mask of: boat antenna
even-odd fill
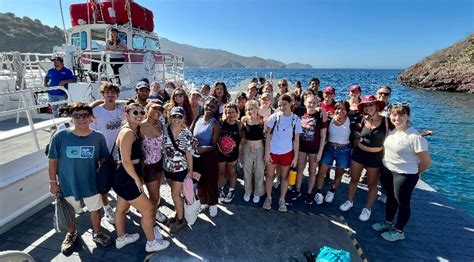
[[[63,31],[66,45],[68,42],[66,30],[64,18],[62,4],[62,0],[59,0],[60,10],[63,27]]]

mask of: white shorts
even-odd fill
[[[90,197],[84,198],[82,199],[88,211],[94,211],[98,210],[103,207],[102,197],[99,193]],[[75,200],[74,196],[70,196],[65,198],[67,202],[69,202],[74,209],[77,214],[81,210],[81,206],[80,201]]]

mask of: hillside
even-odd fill
[[[410,67],[404,72],[398,76],[398,81],[402,84],[413,87],[439,90],[474,93],[474,34],[473,34],[449,47],[436,52],[414,65]]]
[[[20,18],[11,13],[0,13],[0,51],[40,52],[52,53],[52,46],[63,44],[64,40],[63,31],[57,27],[52,28],[43,24],[37,19],[33,20],[27,17]],[[182,55],[185,59],[185,65],[189,67],[208,67],[233,68],[312,68],[310,65],[297,63],[286,65],[282,62],[270,59],[265,59],[257,57],[246,57],[234,54],[223,50],[200,48],[188,45],[176,43],[165,38],[160,38],[161,43],[162,52],[171,52]]]

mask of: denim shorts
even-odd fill
[[[322,163],[332,167],[334,160],[336,161],[336,167],[339,168],[345,169],[350,168],[351,156],[351,146],[349,145],[343,146],[337,147],[339,146],[331,146],[330,144],[326,144],[322,157],[321,162]]]

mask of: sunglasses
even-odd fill
[[[379,92],[376,94],[383,96],[381,95],[386,96],[390,96],[390,93],[384,92]]]
[[[366,103],[365,106],[368,107],[374,106],[377,104],[373,103]]]
[[[183,96],[185,95],[182,93],[178,93],[175,95],[176,97]]]
[[[134,110],[135,111],[131,111],[127,113],[131,113],[136,116],[140,114],[140,115],[144,116],[145,115],[145,111],[141,110],[142,111]]]
[[[174,114],[176,115],[171,115],[171,118],[174,119],[182,119],[183,117],[184,116],[180,115]]]
[[[287,84],[278,84],[278,86],[287,86]]]
[[[84,119],[88,118],[90,115],[91,114],[85,113],[81,114],[72,114],[72,117],[77,120],[78,119],[82,119],[80,118]]]
[[[359,90],[355,89],[356,90],[350,90],[351,93],[359,93]]]

